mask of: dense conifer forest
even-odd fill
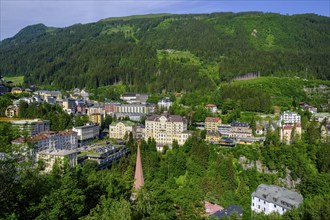
[[[19,132],[8,123],[0,123],[0,151],[6,152],[12,156],[10,160],[0,161],[0,219],[116,219],[120,220],[137,219],[208,219],[204,212],[203,201],[207,200],[227,207],[233,204],[239,204],[243,209],[243,219],[303,219],[307,220],[316,219],[327,219],[330,214],[329,201],[330,197],[329,184],[329,145],[319,142],[320,138],[315,131],[319,129],[315,123],[310,123],[307,128],[309,132],[304,135],[302,140],[298,140],[292,145],[280,144],[278,134],[274,132],[269,132],[265,146],[261,145],[246,146],[240,145],[232,149],[220,148],[216,146],[207,144],[197,136],[193,136],[181,148],[174,141],[172,149],[161,153],[156,151],[156,143],[152,140],[141,142],[141,152],[145,184],[139,193],[135,202],[130,201],[133,186],[136,152],[136,146],[133,141],[129,140],[127,146],[133,152],[127,157],[122,159],[109,170],[99,170],[97,164],[90,161],[84,164],[71,168],[66,165],[56,166],[50,174],[41,176],[42,162],[35,166],[32,161],[17,163],[20,154],[17,148],[16,154],[11,153],[14,146],[10,146],[10,140],[18,136]],[[274,214],[267,216],[251,213],[251,194],[260,183],[281,185],[289,183],[297,183],[296,188],[304,197],[304,202],[299,208],[287,212],[282,216]],[[255,163],[262,164],[262,169],[255,167]],[[236,215],[229,219],[238,219]]]
[[[174,92],[200,90],[208,90],[217,87],[220,82],[228,81],[237,76],[252,72],[260,72],[262,76],[297,76],[322,79],[330,79],[330,52],[330,18],[311,14],[294,15],[290,16],[270,13],[247,12],[245,13],[224,13],[177,15],[164,14],[105,19],[95,23],[87,24],[78,24],[64,28],[54,28],[39,24],[26,27],[13,37],[0,41],[0,73],[5,76],[16,75],[25,75],[25,84],[50,85],[57,88],[67,89],[84,87],[91,88],[122,83],[132,91],[160,92],[165,91]]]

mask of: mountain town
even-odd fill
[[[77,25],[61,29],[51,28],[41,25],[27,27],[11,38],[0,41],[0,214],[0,219],[247,219],[328,219],[330,215],[330,92],[329,69],[329,17],[305,14],[289,16],[267,13],[248,12],[244,13],[226,13],[177,15],[161,14],[102,20],[94,24]],[[287,36],[287,42],[273,40],[277,38],[284,39],[284,32],[279,34],[253,25],[263,25],[263,19],[275,30],[283,30],[295,23],[306,27],[305,38],[286,48],[297,33]],[[193,29],[197,36],[190,36],[180,46],[181,36],[174,37]],[[246,52],[237,53],[238,46],[250,51],[250,57],[244,58]],[[45,45],[55,37],[58,44],[52,48]],[[164,40],[161,33],[173,34],[169,40]],[[209,42],[202,40],[206,32]],[[259,57],[259,61],[249,62]]]

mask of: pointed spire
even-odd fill
[[[134,188],[135,190],[139,190],[143,185],[144,184],[144,180],[142,166],[140,151],[140,140],[138,143],[137,155],[136,162],[135,177],[134,184]]]

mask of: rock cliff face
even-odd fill
[[[242,166],[244,170],[251,169],[255,169],[259,172],[261,173],[274,174],[278,174],[278,171],[274,170],[270,170],[267,166],[263,165],[261,161],[259,160],[253,161],[248,159],[244,156],[240,156],[239,161],[239,162]],[[285,177],[282,177],[278,178],[278,182],[275,184],[279,185],[283,185],[291,189],[295,189],[297,185],[301,182],[301,179],[299,178],[295,180],[293,179],[291,175],[291,171],[287,168],[285,168],[285,173],[286,173]]]

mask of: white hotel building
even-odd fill
[[[157,144],[161,144],[165,145],[167,144],[172,145],[173,140],[177,140],[179,145],[183,145],[187,139],[191,136],[191,132],[187,131],[187,120],[181,116],[175,115],[164,114],[158,115],[153,115],[148,117],[145,122],[145,140],[147,141],[149,137],[154,138]]]
[[[303,202],[303,198],[301,194],[285,188],[274,185],[260,184],[256,190],[252,195],[251,210],[254,212],[259,213],[263,212],[267,215],[271,213],[276,212],[280,214],[280,215],[284,214],[287,210],[291,210],[292,208],[296,208]]]
[[[283,115],[282,113],[280,117],[280,122],[284,121],[284,124],[292,124],[301,123],[301,117],[298,113],[294,112],[286,111],[284,113],[283,111]]]
[[[77,149],[78,144],[77,137],[77,133],[71,130],[67,130],[63,131],[44,131],[37,135],[28,137],[27,138],[21,137],[16,139],[12,141],[12,145],[13,144],[21,145],[23,150],[28,150],[24,153],[30,156],[35,160],[36,158],[36,154],[41,151],[48,150],[73,150]],[[27,147],[32,146],[32,150]]]

